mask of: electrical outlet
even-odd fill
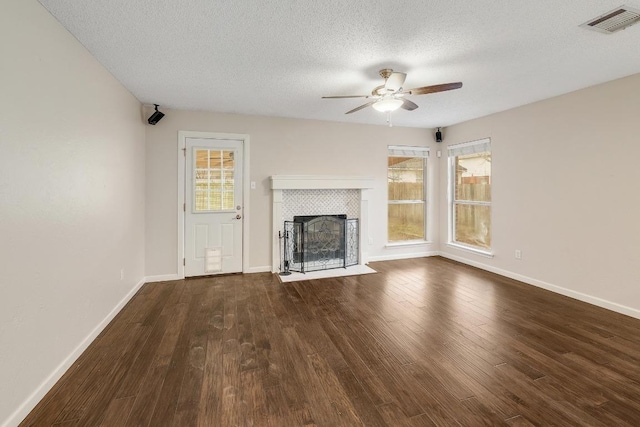
[[[120,280],[124,280],[124,269],[122,268],[120,272]]]
[[[515,258],[519,260],[522,259],[522,254],[521,250],[517,249],[515,251]]]
[[[250,183],[250,187],[252,190],[256,189],[256,183],[255,181],[251,181]]]

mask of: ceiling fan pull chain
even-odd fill
[[[387,122],[390,128],[391,127],[394,125],[392,125],[391,116],[391,111],[387,111]]]

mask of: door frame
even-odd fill
[[[178,186],[177,208],[178,226],[178,234],[177,239],[178,247],[177,270],[179,279],[185,278],[185,269],[184,265],[185,251],[185,212],[186,206],[185,202],[187,177],[186,176],[186,138],[199,138],[223,140],[233,140],[242,142],[243,159],[242,216],[242,229],[243,233],[242,242],[242,272],[247,274],[249,267],[249,219],[250,211],[249,207],[250,195],[250,170],[249,168],[250,138],[248,134],[238,134],[192,131],[178,131],[178,142],[177,146],[178,170],[177,176]]]

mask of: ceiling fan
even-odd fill
[[[419,106],[405,97],[409,95],[420,95],[440,92],[462,88],[462,82],[449,83],[422,87],[408,90],[404,90],[403,85],[407,75],[401,72],[395,72],[391,69],[382,69],[379,73],[385,81],[383,85],[378,86],[372,90],[371,95],[360,95],[328,96],[322,97],[323,99],[340,98],[367,98],[372,100],[345,113],[350,114],[365,108],[371,106],[378,111],[385,112],[390,112],[402,108],[411,111],[417,109]]]

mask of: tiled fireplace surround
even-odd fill
[[[364,265],[367,261],[367,254],[369,230],[369,198],[374,179],[366,177],[342,176],[277,175],[270,177],[273,196],[273,231],[272,272],[276,273],[280,271],[280,254],[279,235],[283,230],[284,220],[293,220],[293,215],[300,215],[347,214],[347,218],[358,218],[360,227],[359,244],[359,264]]]

